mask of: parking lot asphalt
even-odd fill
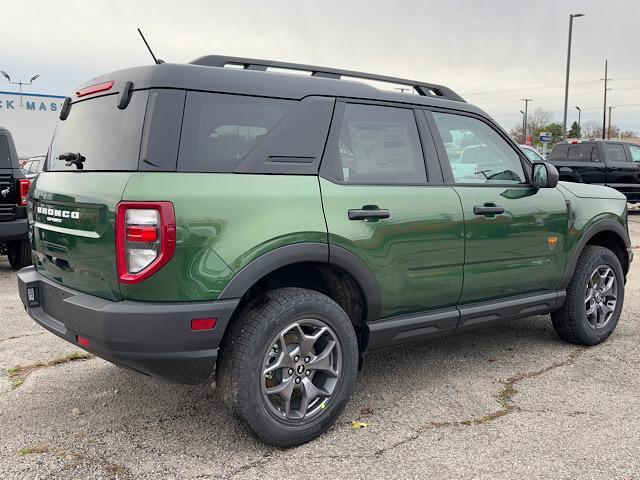
[[[0,262],[0,479],[217,478],[329,478],[418,478],[449,479],[554,478],[640,479],[640,256],[636,249],[636,261],[628,278],[624,310],[616,332],[605,344],[586,349],[561,342],[554,332],[548,316],[537,316],[477,332],[368,354],[351,401],[337,424],[320,439],[295,449],[281,450],[265,446],[248,434],[223,408],[212,385],[188,386],[174,385],[122,369],[100,359],[75,355],[83,352],[35,325],[24,311],[17,294],[15,275],[4,258]],[[630,217],[633,246],[640,246],[640,212]],[[366,422],[366,428],[353,429],[352,421]]]

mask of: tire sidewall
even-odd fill
[[[245,406],[245,420],[258,435],[273,444],[280,446],[290,446],[315,438],[329,428],[343,410],[351,395],[357,374],[358,356],[358,348],[354,330],[349,319],[343,310],[329,298],[318,294],[313,297],[308,297],[284,305],[273,314],[262,331],[253,339],[255,355],[246,360],[247,381],[243,383],[239,392],[240,403]],[[334,331],[342,353],[342,371],[330,401],[325,409],[307,422],[290,422],[276,416],[267,405],[261,390],[262,380],[263,361],[276,336],[290,324],[303,319],[317,319],[327,324]]]
[[[621,314],[624,302],[625,279],[623,270],[618,259],[613,252],[605,248],[601,248],[588,257],[584,264],[584,268],[580,278],[575,279],[575,302],[582,302],[581,306],[577,304],[576,313],[579,321],[576,323],[576,327],[580,330],[580,334],[589,340],[589,343],[596,344],[603,342],[612,334],[616,327]],[[590,276],[599,265],[605,265],[613,269],[616,276],[617,288],[617,299],[612,318],[604,328],[597,330],[590,327],[588,322],[584,300],[586,296],[587,284]]]

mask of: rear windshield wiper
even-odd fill
[[[66,166],[76,165],[76,169],[83,170],[83,163],[87,159],[79,153],[67,152],[58,156],[58,159],[65,161]]]

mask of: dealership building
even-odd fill
[[[12,133],[18,154],[22,158],[46,154],[65,97],[58,95],[23,93],[8,91],[0,91],[0,127],[5,127]]]

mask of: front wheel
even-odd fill
[[[10,265],[14,270],[18,270],[27,266],[31,265],[31,250],[29,241],[26,239],[22,240],[7,242],[7,254]]]
[[[358,349],[355,333],[350,320],[342,308],[330,298],[318,292],[299,288],[283,288],[268,292],[247,304],[225,335],[218,370],[218,384],[226,404],[263,441],[279,447],[290,447],[310,441],[325,432],[336,420],[350,398],[357,373]]]
[[[562,308],[551,315],[554,328],[560,337],[566,341],[575,344],[589,346],[598,344],[604,341],[612,334],[616,327],[620,316],[624,299],[624,275],[620,262],[614,253],[607,248],[589,245],[584,250],[579,259],[572,279],[567,289],[567,294],[565,302]]]

